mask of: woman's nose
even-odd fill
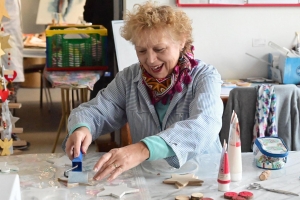
[[[148,54],[147,59],[149,63],[154,63],[156,61],[157,57],[155,52],[151,51],[149,51]]]

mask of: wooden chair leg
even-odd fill
[[[132,139],[130,133],[130,129],[128,123],[127,123],[121,128],[120,132],[121,130],[121,145],[122,147],[125,146],[132,144]]]
[[[43,106],[43,90],[44,85],[43,81],[44,83],[43,77],[43,73],[44,72],[40,71],[41,75],[40,80],[40,108],[44,107]]]
[[[65,123],[67,115],[67,111],[66,106],[67,108],[66,101],[66,96],[65,89],[61,89],[62,106],[62,114],[59,126],[55,140],[52,150],[52,153],[55,153],[56,147],[60,136],[61,130]],[[69,95],[68,91],[67,94],[68,95]]]

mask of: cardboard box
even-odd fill
[[[25,77],[25,81],[21,83],[21,87],[26,88],[40,88],[41,86],[41,73],[39,72],[33,72],[27,73],[26,70],[24,75]],[[24,58],[23,61],[24,70],[28,69],[29,68],[33,65],[44,64],[46,63],[46,59],[44,58]]]

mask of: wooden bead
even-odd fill
[[[243,191],[238,194],[238,195],[246,199],[252,199],[253,195],[253,193],[248,191]]]
[[[265,170],[267,171],[264,171],[260,174],[259,179],[262,181],[267,180],[270,175],[271,171],[269,170]]]
[[[203,194],[201,193],[193,193],[191,196],[191,200],[199,200],[203,198]]]
[[[234,196],[233,195],[232,200],[245,200],[247,199],[241,196]]]
[[[189,196],[183,195],[179,195],[175,197],[175,200],[190,200]]]
[[[232,199],[232,197],[237,196],[239,195],[235,192],[225,192],[224,194],[224,198],[227,199]]]

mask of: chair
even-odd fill
[[[251,148],[253,135],[254,120],[256,105],[257,93],[257,89],[253,87],[246,88],[242,87],[232,89],[231,91],[223,114],[222,122],[223,124],[220,134],[220,139],[222,143],[225,138],[227,142],[228,140],[231,114],[234,109],[238,117],[240,128],[241,144],[242,152],[252,152]],[[300,124],[299,126],[300,118],[300,89],[294,85],[275,85],[276,101],[276,106],[277,112],[276,117],[276,121],[278,133],[278,136],[282,138],[289,150],[300,150]]]
[[[117,148],[126,146],[132,144],[132,140],[131,138],[130,131],[128,123],[127,123],[121,128],[120,132],[121,138],[120,144],[117,144],[116,140],[115,142],[115,132],[110,133],[103,135],[102,135],[95,140],[95,143],[97,147],[97,151],[100,152],[107,152],[114,148]]]

